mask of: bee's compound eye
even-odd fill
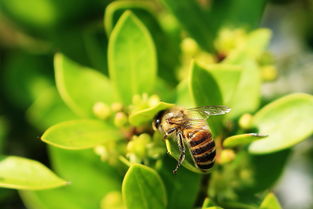
[[[153,123],[153,128],[155,131],[158,130],[161,122],[162,121],[158,118],[154,120]]]
[[[160,111],[155,117],[153,123],[153,128],[156,130],[158,130],[161,124],[161,120],[164,113],[164,111]]]
[[[159,128],[161,121],[160,119],[156,119],[155,122],[155,127],[158,128]]]

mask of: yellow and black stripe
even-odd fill
[[[199,168],[203,170],[207,170],[213,167],[215,160],[216,151],[215,148],[215,143],[210,132],[211,131],[200,129],[202,130],[195,130],[188,132],[190,148],[195,161],[195,162]]]

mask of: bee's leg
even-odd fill
[[[172,128],[167,131],[164,135],[163,138],[164,140],[168,138],[169,135],[173,133],[173,132],[177,130],[176,126],[175,128]]]
[[[185,146],[183,141],[183,137],[181,133],[178,133],[178,145],[180,153],[179,160],[178,158],[178,163],[176,167],[173,171],[173,174],[176,174],[177,172],[177,171],[181,165],[185,158]]]

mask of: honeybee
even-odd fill
[[[158,112],[153,121],[153,129],[158,131],[162,134],[164,139],[174,135],[177,142],[180,153],[177,165],[173,171],[174,175],[185,159],[186,150],[185,145],[189,150],[196,167],[200,169],[202,172],[206,172],[214,166],[216,152],[215,143],[212,137],[212,134],[206,121],[210,116],[217,115],[222,115],[230,112],[230,108],[220,105],[216,106],[204,106],[186,109],[185,108],[177,107],[172,108]]]

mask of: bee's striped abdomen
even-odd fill
[[[215,149],[215,143],[212,138],[210,131],[203,129],[201,130],[197,129],[199,130],[194,130],[189,132],[188,135],[191,152],[198,167],[203,170],[207,170],[213,167],[215,159],[216,152]]]

